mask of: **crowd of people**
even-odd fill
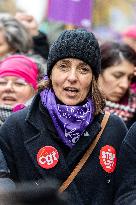
[[[105,41],[100,44],[94,33],[81,28],[70,30],[64,30],[54,42],[50,46],[47,35],[38,30],[38,25],[33,16],[20,12],[18,12],[14,17],[9,15],[0,17],[0,135],[0,205],[29,205],[33,204],[38,205],[64,205],[62,204],[79,205],[131,205],[136,203],[136,162],[136,142],[135,138],[136,124],[136,51],[134,45],[134,41],[136,41],[136,29],[134,26],[122,33],[122,41]]]

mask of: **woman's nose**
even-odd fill
[[[129,82],[128,78],[123,78],[125,79],[122,79],[120,83],[120,87],[127,90],[129,86],[130,82]]]
[[[8,81],[5,87],[5,90],[13,90],[13,84],[10,80],[9,83]]]
[[[76,81],[77,79],[77,73],[75,69],[71,69],[69,73],[68,74],[68,80],[71,81]]]

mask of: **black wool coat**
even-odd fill
[[[99,114],[88,127],[83,135],[74,147],[71,149],[62,143],[58,136],[51,119],[46,109],[41,106],[39,93],[34,99],[31,106],[18,112],[12,114],[6,121],[0,130],[0,147],[2,150],[11,173],[10,175],[12,180],[16,182],[28,181],[32,181],[36,183],[41,179],[46,181],[47,177],[54,177],[62,184],[66,179],[82,157],[88,147],[99,132],[101,128],[100,124],[104,114]],[[115,160],[113,165],[114,169],[110,172],[107,172],[109,164],[112,168],[112,156],[108,152],[107,145],[113,148],[116,153],[115,159],[118,159],[118,153],[123,139],[127,131],[126,127],[122,120],[118,116],[111,115],[103,133],[98,143],[93,152],[70,186],[67,189],[73,203],[80,205],[108,205],[112,204],[115,190],[114,185],[116,168],[115,167]],[[42,168],[37,161],[37,153],[43,146],[51,146],[57,149],[59,156],[59,160],[55,167],[48,169]],[[101,164],[102,156],[106,156],[106,152],[109,159],[104,159]]]
[[[128,132],[125,138],[124,139],[120,149],[119,158],[119,162],[117,168],[117,174],[116,179],[117,181],[116,186],[116,190],[115,205],[135,205],[136,203],[136,121],[131,127]]]

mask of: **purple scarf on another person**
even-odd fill
[[[60,104],[57,104],[56,101],[55,95],[52,89],[45,89],[45,90],[41,92],[40,97],[41,95],[41,100],[44,107],[47,108],[52,119],[55,127],[59,135],[59,136],[64,143],[65,144],[71,148],[74,146],[86,129],[88,125],[92,122],[93,118],[94,108],[93,103],[91,99],[87,99],[87,101],[85,104],[77,106],[72,106]]]

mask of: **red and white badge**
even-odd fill
[[[58,162],[59,156],[57,149],[51,146],[44,146],[46,147],[42,147],[38,152],[37,157],[37,161],[38,163],[42,168],[49,169],[53,168]]]
[[[103,168],[107,173],[111,173],[115,170],[116,166],[117,159],[116,156],[116,151],[114,147],[107,145],[103,147],[102,147],[100,151],[100,157],[99,155],[100,163]]]

